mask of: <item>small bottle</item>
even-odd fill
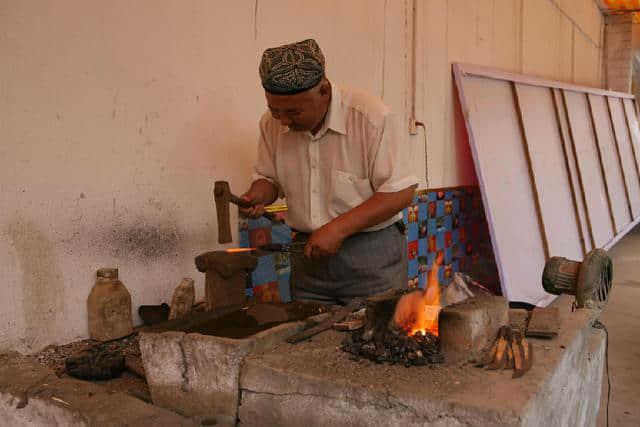
[[[87,300],[89,330],[91,338],[101,341],[107,341],[117,339],[133,333],[131,307],[131,297],[127,289],[118,278],[118,268],[102,268],[97,271],[97,280]]]

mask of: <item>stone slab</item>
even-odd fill
[[[478,360],[483,353],[494,341],[501,326],[509,324],[509,309],[507,300],[500,296],[493,296],[481,295],[456,304],[445,307],[439,315],[439,330],[442,352],[449,361]]]
[[[239,380],[240,368],[246,355],[253,351],[263,350],[274,346],[288,337],[304,329],[307,321],[299,321],[282,324],[244,339],[234,339],[204,335],[196,333],[186,334],[182,332],[141,333],[140,347],[148,384],[154,404],[173,410],[185,416],[201,416],[215,419],[218,425],[235,425],[239,395]],[[326,318],[328,314],[313,316],[314,322]]]
[[[168,410],[150,405],[138,399],[123,393],[110,393],[101,385],[69,378],[58,378],[53,371],[33,360],[15,353],[10,355],[0,355],[0,426],[8,426],[12,427],[42,425],[77,426],[192,426],[199,425],[201,420],[185,418]]]
[[[293,345],[282,343],[272,349],[247,356],[243,365],[240,378],[241,394],[239,413],[240,426],[386,426],[390,425],[465,426],[555,426],[578,425],[594,426],[599,404],[604,356],[604,333],[591,327],[593,312],[582,310],[571,312],[569,298],[558,298],[562,330],[555,340],[533,340],[533,367],[524,377],[511,380],[511,371],[489,371],[466,364],[443,364],[433,368],[380,365],[364,360],[355,362],[339,349],[343,333],[328,331],[310,341]]]

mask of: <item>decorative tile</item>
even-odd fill
[[[443,231],[438,231],[436,235],[436,247],[438,250],[446,248],[445,247],[445,232]]]
[[[418,242],[419,241],[416,240],[408,242],[408,259],[411,260],[415,259],[418,255]]]
[[[418,237],[419,239],[423,239],[427,237],[428,233],[428,220],[424,219],[419,221],[421,222],[418,225]]]
[[[291,242],[291,229],[285,224],[278,224],[271,227],[271,239],[273,243],[287,243]]]
[[[241,229],[239,232],[239,246],[243,248],[250,247],[249,240],[249,236],[248,229]]]
[[[416,258],[412,259],[408,259],[408,272],[409,277],[415,277],[419,274],[418,259]]]
[[[421,273],[418,278],[418,284],[419,288],[424,289],[425,287],[426,286],[428,273]]]
[[[249,245],[254,248],[263,245],[271,243],[271,229],[266,227],[257,228],[249,229],[248,233],[249,241]]]
[[[418,240],[419,236],[419,224],[416,222],[411,222],[408,224],[407,233],[407,239],[410,241]]]
[[[265,256],[260,256],[258,259],[258,263],[255,269],[252,273],[252,282],[254,286],[277,280],[277,275],[275,267],[275,255],[267,255]]]
[[[418,254],[421,255],[427,255],[428,253],[427,239],[422,238],[418,240]]]
[[[453,189],[430,191],[418,191],[410,210],[414,212],[417,204],[418,218],[418,277],[420,286],[424,285],[422,281],[433,264],[437,251],[444,250],[444,265],[439,268],[438,274],[441,285],[445,286],[451,281],[454,273],[460,271],[479,274],[478,280],[497,283],[497,270],[490,265],[495,263],[491,247],[488,230],[479,192],[477,187],[462,187]],[[412,284],[415,278],[415,270],[412,266],[409,272]],[[413,249],[415,235],[412,231],[408,239]],[[482,263],[490,273],[483,276]],[[403,216],[407,220],[409,208]],[[498,292],[498,286],[494,286],[493,290]],[[426,231],[424,221],[426,215]]]
[[[418,218],[420,221],[425,220],[428,218],[428,207],[426,203],[424,203],[420,202],[418,206]]]
[[[408,288],[411,289],[415,289],[419,287],[419,277],[415,276],[417,277],[409,277],[408,282]]]
[[[267,283],[254,287],[253,290],[254,298],[258,301],[265,303],[277,303],[281,302],[281,300],[277,280],[272,282]]]

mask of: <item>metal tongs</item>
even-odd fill
[[[291,243],[274,243],[262,245],[257,248],[259,250],[270,252],[297,253],[299,254],[304,253],[304,248],[307,242],[293,242]]]

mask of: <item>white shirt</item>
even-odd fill
[[[312,232],[341,214],[357,206],[369,198],[376,192],[396,192],[418,183],[417,178],[411,172],[408,141],[398,118],[377,98],[356,90],[332,86],[332,99],[322,128],[314,135],[307,131],[294,131],[283,125],[267,111],[260,120],[260,136],[257,162],[253,179],[266,179],[277,185],[282,196],[286,198],[288,208],[287,223],[294,229],[304,232]],[[401,218],[401,212],[390,219],[363,231],[372,231],[384,228]]]

